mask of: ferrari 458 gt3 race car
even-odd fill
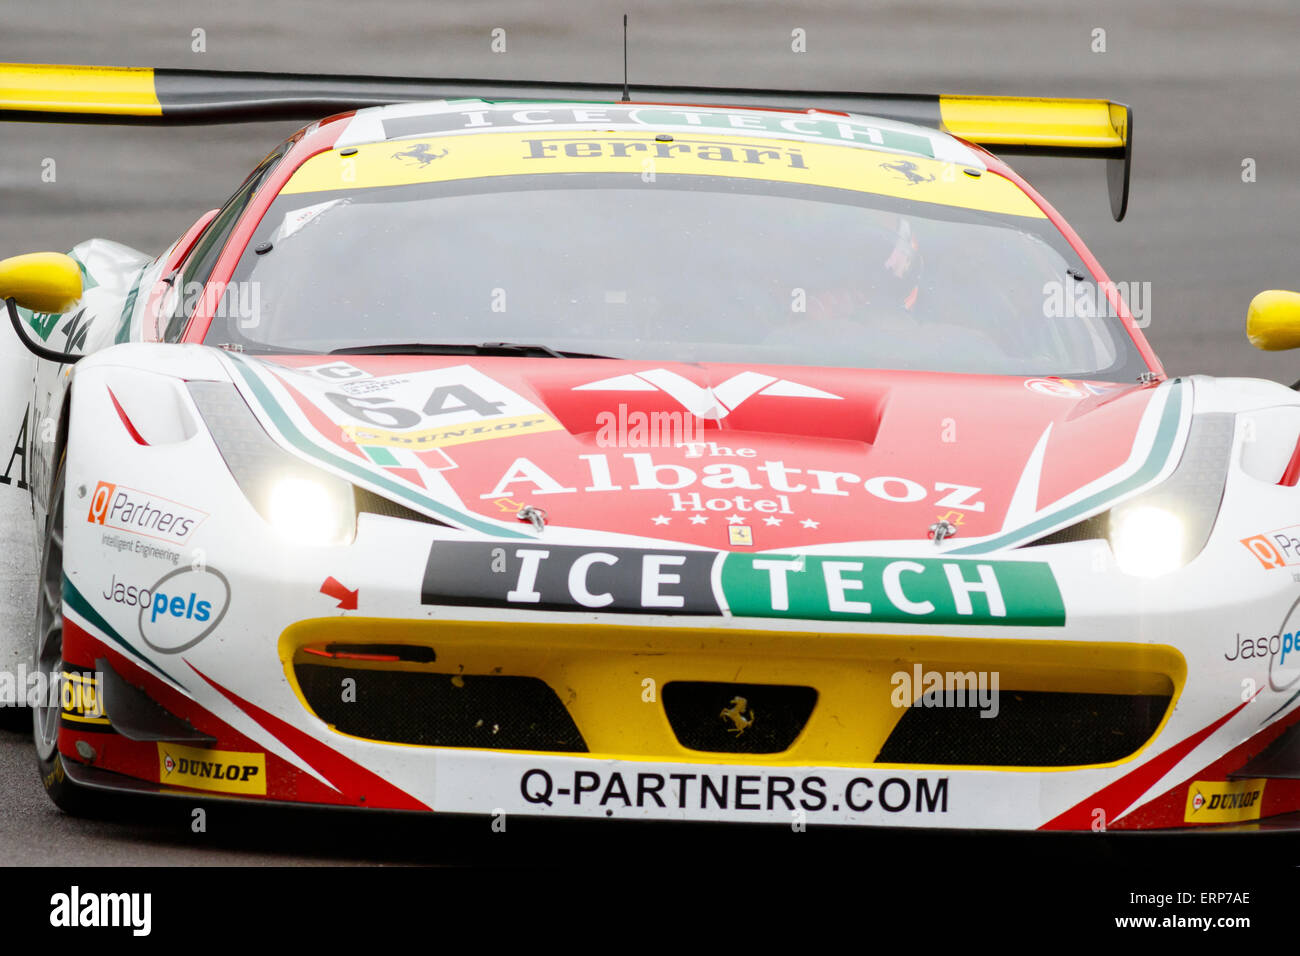
[[[33,662],[35,747],[47,791],[74,812],[105,791],[218,794],[253,800],[434,812],[995,829],[1173,828],[1263,820],[1300,811],[1300,396],[1273,381],[1167,377],[1103,269],[1050,204],[986,149],[1105,157],[1115,217],[1127,206],[1132,113],[1109,101],[645,89],[619,101],[617,88],[8,65],[0,118],[195,123],[344,112],[309,124],[273,150],[231,196],[156,258],[101,239],[0,262],[0,288],[19,336],[2,358],[8,520],[35,520],[40,542],[36,635],[6,633]],[[1264,349],[1300,345],[1300,296],[1270,291],[1251,304],[1248,333]]]

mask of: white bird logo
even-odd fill
[[[573,390],[612,391],[662,391],[679,403],[684,409],[697,417],[708,420],[721,420],[755,394],[789,397],[841,400],[840,396],[805,385],[752,371],[740,372],[714,387],[700,386],[670,369],[656,368],[632,374],[622,375],[577,386]]]

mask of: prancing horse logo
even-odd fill
[[[720,712],[720,718],[733,724],[727,728],[727,732],[739,736],[754,723],[756,716],[751,709],[746,716],[748,708],[747,698],[737,696],[732,698],[730,706]]]
[[[899,173],[908,180],[909,184],[915,184],[934,181],[934,174],[923,175],[919,173],[917,164],[908,160],[899,160],[892,163],[880,163],[882,168]]]
[[[406,150],[399,151],[392,154],[392,158],[404,158],[418,163],[422,167],[427,166],[430,162],[448,155],[448,149],[444,147],[439,153],[430,153],[431,148],[429,143],[420,142],[413,145]]]

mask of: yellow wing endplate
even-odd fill
[[[1119,222],[1126,215],[1131,179],[1133,114],[1129,106],[1107,100],[1057,98],[956,96],[939,96],[940,128],[953,135],[1001,153],[1066,157],[1105,158],[1109,200],[1113,218]]]
[[[939,97],[941,119],[944,130],[958,137],[987,146],[1017,146],[1029,148],[1073,150],[1123,150],[1128,141],[1128,109],[1122,105],[1099,99],[1060,99],[1021,97],[943,96]]]
[[[0,110],[22,112],[76,114],[129,117],[162,116],[162,107],[157,97],[153,69],[144,68],[0,63]]]

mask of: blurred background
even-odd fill
[[[1260,353],[1246,343],[1243,332],[1246,304],[1262,288],[1300,288],[1300,128],[1300,64],[1292,45],[1300,30],[1300,5],[1293,0],[1163,0],[1159,2],[1035,0],[830,0],[798,5],[774,0],[598,3],[593,0],[488,0],[458,4],[413,0],[251,0],[88,3],[84,0],[0,1],[0,61],[618,82],[621,77],[621,13],[629,13],[631,82],[853,90],[1091,96],[1127,102],[1135,109],[1135,163],[1129,217],[1118,225],[1109,218],[1102,162],[1015,158],[1011,162],[1068,218],[1116,281],[1151,283],[1148,336],[1171,374],[1254,375],[1290,383],[1300,377],[1300,353]],[[218,206],[266,152],[298,123],[146,129],[18,123],[0,125],[0,256],[43,249],[62,250],[95,235],[157,254],[207,209]],[[793,30],[804,30],[807,52],[792,52]],[[492,30],[504,29],[505,52],[492,52]],[[55,182],[41,181],[45,159],[55,159]],[[1243,182],[1243,161],[1254,160],[1255,182]]]

